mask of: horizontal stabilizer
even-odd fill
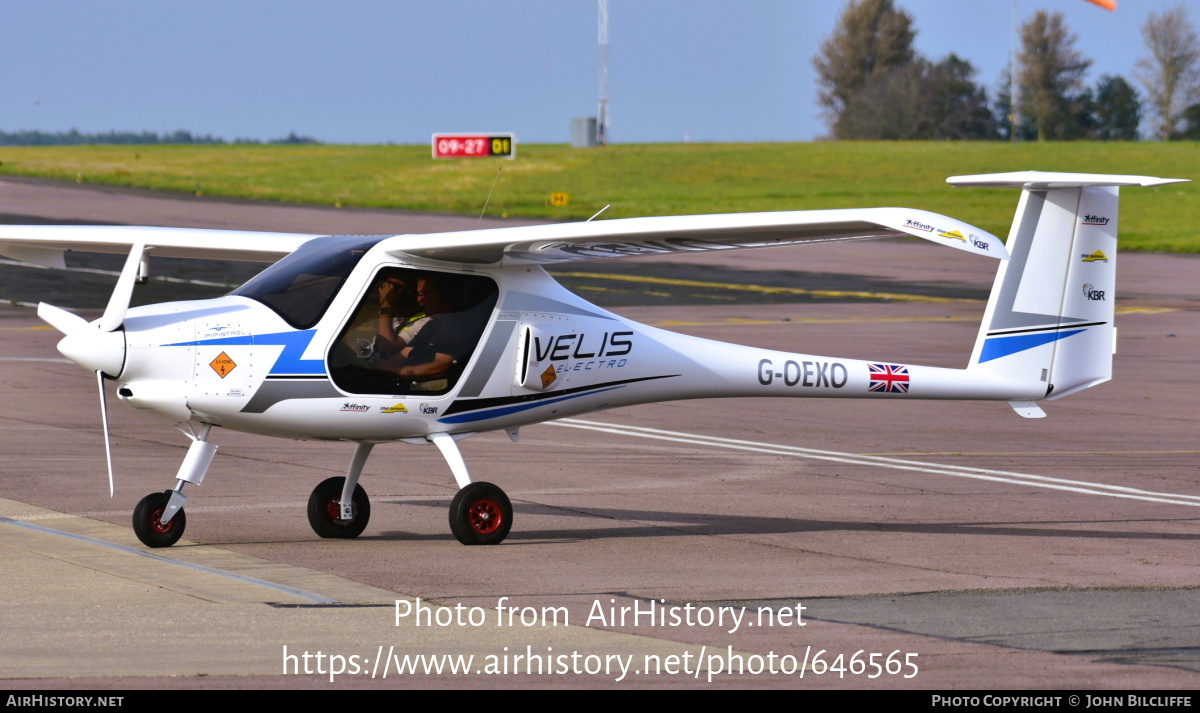
[[[1164,185],[1188,181],[1190,179],[1178,179],[1133,175],[1072,173],[1060,172],[1022,171],[1016,172],[959,176],[954,176],[947,179],[948,184],[958,187],[1021,187],[1031,189],[1077,188],[1087,186],[1142,186],[1147,187]]]

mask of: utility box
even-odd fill
[[[581,148],[594,147],[598,145],[597,138],[597,117],[576,117],[571,119],[571,146],[575,148]]]

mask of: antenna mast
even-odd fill
[[[608,0],[598,0],[598,35],[600,66],[600,76],[599,97],[596,136],[598,145],[603,146],[607,144],[608,130]]]

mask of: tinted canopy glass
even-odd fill
[[[344,282],[364,254],[384,236],[333,236],[311,240],[231,293],[257,300],[274,310],[291,326],[298,329],[309,329],[318,322]]]

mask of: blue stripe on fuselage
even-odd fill
[[[994,337],[986,339],[978,363],[983,363],[1063,339],[1070,336],[1086,331],[1086,329],[1077,329],[1070,331],[1062,331]]]
[[[268,375],[325,375],[326,371],[323,359],[302,359],[301,356],[310,344],[316,330],[305,330],[266,334],[217,338],[169,344],[163,346],[236,345],[269,346],[284,346],[283,350],[270,370]]]

